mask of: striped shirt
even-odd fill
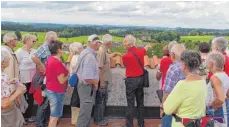
[[[96,59],[96,51],[94,51],[94,50],[90,48],[87,48],[85,49],[81,52],[77,61],[76,68],[78,68],[79,67],[78,71],[77,72],[77,73],[79,80],[83,81],[87,79],[92,79],[99,80],[99,72],[98,63]],[[80,63],[80,67],[79,66]]]
[[[176,85],[178,81],[185,79],[185,76],[181,69],[181,63],[176,61],[177,62],[172,63],[169,68],[167,72],[164,84],[164,91],[167,93],[171,93],[171,92]]]

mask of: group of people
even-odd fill
[[[164,56],[160,62],[160,66],[157,73],[157,79],[160,80],[160,89],[163,93],[162,103],[160,107],[160,115],[162,119],[161,127],[183,127],[187,125],[187,121],[191,121],[196,119],[200,119],[205,116],[212,116],[214,120],[214,127],[228,127],[229,111],[228,99],[229,95],[229,55],[225,53],[228,46],[228,40],[223,37],[217,37],[212,40],[211,45],[207,43],[203,43],[199,45],[199,51],[185,50],[185,46],[181,44],[175,42],[171,42],[168,46],[164,48]]]
[[[94,121],[97,125],[106,126],[109,120],[104,116],[108,95],[108,87],[112,82],[112,76],[110,66],[110,57],[115,54],[108,53],[112,45],[112,36],[106,33],[101,40],[97,35],[92,35],[88,37],[88,43],[85,50],[81,43],[77,42],[70,44],[69,48],[70,54],[65,65],[62,60],[62,42],[58,41],[56,32],[51,31],[46,33],[44,44],[36,50],[31,47],[36,41],[36,36],[29,34],[24,35],[22,39],[23,47],[14,52],[18,40],[16,35],[10,32],[5,34],[3,38],[4,45],[1,48],[1,67],[2,71],[1,76],[1,98],[2,102],[1,107],[2,127],[21,127],[28,122],[35,122],[37,127],[45,127],[48,120],[48,127],[56,127],[58,123],[58,119],[63,115],[64,97],[70,95],[71,101],[72,125],[79,127],[89,127],[90,125],[92,111],[94,105]],[[215,117],[224,119],[221,122],[216,120],[215,125],[228,127],[229,99],[229,94],[228,90],[229,86],[229,56],[225,53],[229,42],[223,37],[218,37],[212,40],[211,46],[207,43],[200,44],[200,51],[186,50],[184,45],[173,41],[163,48],[163,57],[160,63],[160,66],[157,72],[157,79],[160,80],[160,90],[163,91],[163,95],[161,107],[162,127],[181,127],[186,126],[180,121],[176,121],[173,114],[182,119],[198,119],[210,113]],[[125,77],[127,106],[126,113],[126,127],[133,127],[133,116],[135,99],[136,97],[138,116],[138,127],[144,127],[144,91],[143,80],[144,70],[142,67],[147,50],[150,46],[143,48],[136,48],[136,38],[132,35],[126,35],[123,41],[123,46],[127,51],[122,57],[123,63],[126,68]],[[75,72],[79,80],[78,84],[74,87],[68,86],[68,79]],[[34,98],[38,104],[36,119],[32,118]],[[202,66],[208,75],[199,74]],[[210,46],[212,50],[210,53]]]

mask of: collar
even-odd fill
[[[96,51],[95,51],[91,48],[87,47],[86,50],[90,52],[94,55],[96,56]]]
[[[100,48],[100,50],[107,52],[108,52],[108,49],[103,45],[101,45]]]
[[[134,46],[132,47],[130,47],[127,49],[129,53],[130,50],[136,49],[136,47]]]
[[[179,64],[180,64],[180,61],[177,61],[177,60],[171,64],[174,64],[172,65]]]
[[[4,45],[4,46],[11,54],[15,54],[14,53],[13,49],[8,46],[9,45]]]

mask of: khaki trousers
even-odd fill
[[[71,123],[74,125],[76,125],[79,114],[80,108],[76,107],[71,107],[71,116],[72,114]]]

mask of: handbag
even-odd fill
[[[91,53],[88,53],[84,55],[79,63],[78,68],[77,66],[76,72],[72,73],[68,80],[69,84],[69,86],[74,87],[76,87],[79,81],[79,79],[76,73],[77,73],[82,62],[85,57],[89,54]]]
[[[162,103],[163,95],[163,90],[156,90],[156,92],[161,103]]]
[[[149,75],[147,70],[145,69],[144,68],[144,67],[139,58],[133,51],[130,51],[136,58],[139,64],[143,71],[142,80],[143,78],[143,87],[149,87]]]

